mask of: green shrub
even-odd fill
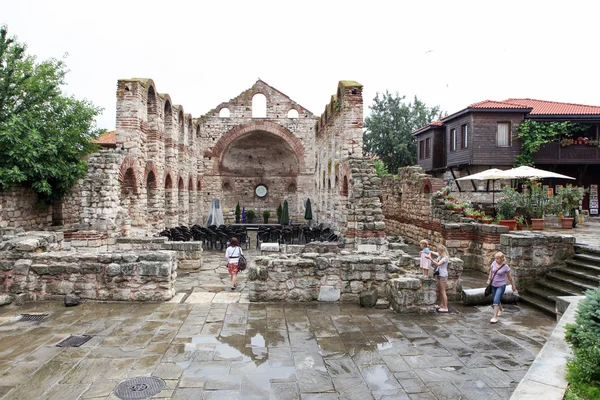
[[[570,398],[575,399],[600,399],[600,288],[586,292],[586,298],[580,302],[576,318],[576,324],[567,324],[565,340],[573,346],[574,358],[567,363],[568,372],[567,377],[570,383]]]
[[[516,211],[520,203],[520,194],[513,189],[509,187],[505,187],[502,192],[502,197],[498,200],[496,204],[497,210],[497,215],[499,215],[501,219],[514,219]]]

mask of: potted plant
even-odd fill
[[[519,204],[519,194],[513,189],[509,187],[503,188],[503,194],[496,204],[497,208],[497,216],[500,225],[507,226],[510,230],[514,230],[516,226],[517,222],[514,218],[517,208]]]
[[[241,208],[239,202],[238,202],[236,206],[235,213],[235,223],[238,224],[240,223],[241,213]]]
[[[522,195],[522,201],[528,217],[531,218],[532,230],[543,230],[544,224],[544,216],[548,209],[548,199],[547,194],[542,187],[541,183],[537,182],[529,182],[529,189],[525,189]]]
[[[246,218],[247,216],[248,223],[253,223],[254,221],[255,215],[255,211],[251,209],[249,209],[246,213]]]
[[[264,210],[262,214],[263,216],[264,224],[268,224],[268,220],[270,216],[270,211],[268,210]]]
[[[494,219],[490,216],[484,215],[482,218],[482,223],[485,224],[491,224],[493,220]]]
[[[465,204],[464,212],[466,217],[474,219],[476,219],[477,213],[476,215],[477,211],[469,204]]]
[[[515,217],[516,222],[517,220],[516,230],[522,230],[526,225],[527,227],[527,221],[525,217],[521,215]]]
[[[559,205],[563,215],[561,219],[561,223],[562,227],[568,229],[576,226],[576,211],[586,191],[585,189],[567,184],[566,186],[558,189],[556,195],[556,201]]]

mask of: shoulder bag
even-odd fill
[[[246,269],[247,265],[247,261],[245,257],[241,254],[241,249],[240,251],[238,261],[238,269],[239,271],[243,271]]]
[[[503,265],[499,267],[490,280],[490,284],[488,285],[487,286],[484,291],[484,296],[488,296],[491,295],[492,291],[492,283],[496,275],[499,271],[499,270],[503,268],[506,264],[503,264]]]

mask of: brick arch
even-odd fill
[[[159,176],[157,172],[157,168],[154,162],[154,161],[149,160],[146,164],[145,170],[144,173],[144,182],[147,182],[148,176],[151,171],[153,173],[156,180],[154,186],[152,187],[157,189],[159,181],[158,183]]]
[[[186,182],[183,176],[184,175],[179,175],[177,183],[177,188],[180,190],[186,190]]]
[[[432,184],[430,180],[429,179],[425,179],[422,185],[421,189],[421,193],[424,194],[428,194],[432,193]]]
[[[233,128],[222,136],[213,148],[209,157],[216,157],[220,162],[214,163],[213,172],[218,174],[221,161],[226,149],[233,143],[245,135],[255,131],[264,131],[272,134],[284,140],[292,149],[298,158],[300,173],[306,171],[305,158],[305,150],[300,140],[296,137],[286,128],[280,125],[270,121],[257,120],[251,123],[243,125],[239,125]]]
[[[170,190],[171,189],[172,189],[174,185],[174,183],[172,175],[173,175],[171,170],[170,169],[166,169],[164,173],[164,177],[163,181],[165,186],[165,188],[167,188],[166,185],[169,180],[171,184]]]
[[[134,193],[137,193],[138,187],[139,177],[138,177],[135,165],[135,161],[132,156],[127,156],[123,161],[120,167],[119,175],[118,180],[121,185],[123,185],[125,181],[125,177],[127,173],[127,171],[131,169],[133,174],[133,180],[134,178],[133,187]]]
[[[249,94],[249,99],[252,104],[252,100],[256,94],[261,94],[265,96],[267,103],[267,108],[271,101],[271,97],[270,94],[266,88],[258,87],[254,87]]]
[[[193,181],[194,182],[192,177],[191,175],[188,179],[188,190],[193,191],[194,189],[194,185]]]

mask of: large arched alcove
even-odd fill
[[[218,173],[222,178],[222,184],[228,188],[223,187],[222,196],[223,207],[234,207],[239,202],[247,207],[254,208],[259,212],[268,208],[273,216],[278,205],[287,199],[291,210],[295,209],[297,201],[297,178],[301,170],[301,163],[298,155],[288,140],[280,135],[263,130],[257,129],[239,136],[232,140],[222,152],[219,160]],[[262,197],[256,194],[256,188],[260,185],[267,187],[267,194]]]

